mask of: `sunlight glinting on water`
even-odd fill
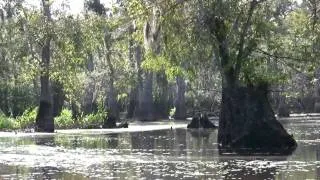
[[[204,179],[211,178],[215,179],[232,178],[245,179],[249,178],[262,179],[312,179],[318,176],[320,172],[320,155],[318,151],[320,143],[319,130],[319,124],[316,122],[307,126],[300,126],[300,121],[296,120],[284,124],[290,133],[293,133],[299,144],[297,150],[290,156],[222,156],[218,154],[216,139],[217,131],[213,130],[206,133],[186,130],[184,127],[170,130],[161,123],[155,123],[148,126],[153,127],[153,131],[144,131],[143,127],[138,124],[133,125],[130,130],[119,129],[117,133],[108,131],[89,130],[76,132],[78,130],[70,131],[64,131],[53,135],[19,136],[15,137],[11,136],[0,137],[0,166],[3,170],[2,174],[9,179],[16,175],[16,171],[4,170],[11,167],[27,168],[29,173],[18,176],[34,178],[36,173],[38,178],[51,173],[54,178],[74,176],[78,178],[97,178],[144,179]]]

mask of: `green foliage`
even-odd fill
[[[55,128],[59,129],[80,128],[88,129],[97,128],[101,128],[105,119],[107,115],[107,113],[103,111],[99,111],[96,113],[83,116],[76,120],[73,119],[71,110],[67,109],[63,109],[60,115],[61,116],[55,117]],[[0,130],[8,130],[21,129],[21,130],[33,128],[34,126],[38,108],[32,108],[34,109],[29,109],[25,111],[22,115],[16,118],[8,117],[1,112],[0,115]]]
[[[74,119],[73,121],[72,115],[72,111],[68,109],[63,109],[61,112],[60,116],[54,118],[55,124],[55,128],[60,129],[74,128],[75,126]]]
[[[41,49],[47,37],[51,36],[49,73],[51,80],[56,81],[62,84],[66,100],[80,110],[86,95],[91,93],[97,103],[103,103],[112,75],[117,96],[117,100],[123,103],[123,108],[132,95],[128,92],[135,87],[145,71],[150,71],[165,74],[166,80],[170,80],[167,86],[174,86],[176,76],[181,76],[188,82],[186,90],[188,106],[206,106],[210,107],[210,103],[220,100],[221,77],[218,72],[233,68],[240,62],[240,72],[237,76],[239,82],[257,84],[265,82],[275,85],[288,83],[297,72],[307,74],[308,78],[300,84],[306,84],[313,79],[319,79],[313,74],[319,65],[318,59],[320,52],[320,24],[311,8],[305,4],[312,3],[304,0],[301,5],[295,4],[290,0],[272,1],[259,1],[253,12],[252,17],[248,19],[248,15],[251,3],[247,1],[220,1],[214,0],[192,1],[179,1],[175,0],[153,1],[132,0],[124,1],[112,8],[112,12],[105,8],[111,15],[86,13],[78,16],[69,15],[61,9],[54,12],[52,22],[46,21],[42,12],[38,9],[29,9],[20,1],[5,1],[0,8],[4,15],[4,20],[0,22],[0,47],[0,109],[5,113],[1,115],[2,126],[22,129],[33,128],[37,110],[29,108],[37,105],[36,98],[39,94],[39,75],[44,70],[40,68],[41,57]],[[64,109],[61,115],[55,119],[57,128],[69,128],[73,127],[88,128],[99,128],[107,114],[101,110],[97,113],[84,116],[74,121],[70,110]],[[145,27],[147,20],[152,27],[159,27],[160,31],[150,46],[149,42],[144,42]],[[227,36],[225,47],[228,57],[223,56],[218,39]],[[154,81],[153,92],[156,101],[163,85]],[[142,60],[138,62],[135,49],[138,45],[142,47],[141,52]],[[160,54],[155,54],[153,47],[159,46]],[[221,68],[224,58],[228,59],[225,67]],[[302,86],[296,82],[296,86],[292,85],[291,90],[299,89],[293,87]],[[314,91],[310,84],[306,90]],[[7,116],[14,117],[18,116],[16,121]],[[10,14],[14,17],[9,18],[6,14]],[[318,1],[313,1],[317,7]],[[240,50],[243,54],[238,57]],[[240,44],[243,38],[243,45]]]
[[[242,73],[243,82],[245,82],[253,85],[257,85],[261,83],[276,84],[282,84],[287,81],[285,80],[288,78],[288,74],[285,73],[285,72],[278,68],[274,65],[274,67],[270,67],[270,63],[268,63],[266,59],[260,58],[256,58],[258,59],[251,59],[247,60],[245,64],[243,65],[242,69],[243,75]]]
[[[90,128],[88,129],[97,128],[101,128],[103,124],[103,122],[107,114],[103,111],[99,111],[96,113],[89,114],[81,117],[80,118],[75,120],[72,118],[72,114],[71,110],[67,109],[63,109],[60,116],[56,117],[55,120],[55,127],[58,129],[78,128],[83,128],[85,129]]]
[[[172,108],[171,107],[169,114],[172,118],[174,116],[176,111],[176,107]]]
[[[179,66],[172,64],[175,62],[171,61],[170,60],[170,59],[163,54],[161,55],[156,55],[150,51],[148,51],[145,56],[145,60],[143,61],[141,66],[142,66],[143,69],[155,72],[159,72],[163,71],[165,72],[167,77],[171,80],[178,76],[184,75],[183,74],[183,68]]]
[[[20,115],[25,111],[23,110],[27,109],[36,104],[35,99],[35,93],[37,93],[32,90],[34,90],[31,86],[26,83],[20,83],[17,85],[12,84],[14,83],[6,82],[0,82],[0,109],[2,109],[5,114],[15,117]]]
[[[17,129],[17,124],[14,118],[8,117],[7,117],[2,113],[0,111],[0,130],[8,130]]]
[[[103,111],[98,111],[97,113],[93,114],[91,114],[87,115],[82,118],[81,117],[80,124],[81,128],[86,128],[84,129],[88,128],[90,129],[93,128],[101,128],[103,124],[105,117],[106,119],[107,113]]]
[[[35,122],[38,111],[38,107],[34,108],[30,108],[24,111],[24,112],[21,116],[17,117],[17,121],[19,129],[23,129],[32,128],[35,126]]]

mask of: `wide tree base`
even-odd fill
[[[289,135],[282,125],[276,119],[273,111],[267,97],[268,90],[268,86],[263,84],[258,86],[242,87],[237,87],[233,86],[229,88],[223,88],[221,110],[219,126],[218,139],[220,153],[227,153],[250,154],[260,153],[265,154],[286,155],[291,153],[296,149],[297,144],[292,135]]]
[[[117,128],[116,123],[116,118],[112,116],[109,116],[105,118],[104,121],[103,128]]]
[[[198,115],[193,117],[191,122],[187,125],[187,128],[191,128],[196,129],[201,128],[210,129],[214,129],[218,127],[216,126],[209,120],[207,115],[205,114],[201,114],[200,116]]]
[[[45,101],[40,101],[40,103],[38,113],[36,119],[36,124],[35,131],[40,132],[54,132],[54,121],[52,109],[52,105],[49,102]]]
[[[116,123],[116,118],[112,116],[110,116],[104,119],[103,129],[104,128],[108,129],[115,128],[128,128],[129,124],[127,122],[123,122],[117,126]]]

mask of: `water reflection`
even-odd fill
[[[0,164],[0,171],[1,179],[64,179],[77,180],[75,179],[83,180],[88,179],[88,178],[81,175],[64,172],[54,167],[46,167],[32,168],[17,166],[11,166]]]
[[[317,179],[320,175],[320,148],[319,123],[315,122],[307,124],[299,122],[286,122],[285,126],[288,128],[289,132],[294,134],[299,144],[297,150],[289,157],[276,157],[248,156],[244,157],[236,156],[219,156],[217,142],[217,130],[202,131],[181,129],[140,132],[128,132],[108,134],[88,135],[61,134],[41,136],[11,137],[10,138],[0,137],[0,179],[85,179],[89,178],[94,179],[99,178],[104,179],[108,177],[123,179],[236,179],[298,179]]]
[[[35,138],[34,141],[36,145],[48,146],[52,147],[56,146],[55,141],[55,137],[53,136],[43,136],[45,137]]]
[[[225,179],[236,179],[255,180],[271,180],[275,179],[276,169],[275,167],[268,168],[262,169],[252,169],[244,167],[240,167],[237,165],[230,165],[232,164],[224,166],[226,167],[223,168],[229,171],[224,175]]]

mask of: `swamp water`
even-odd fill
[[[289,179],[293,180],[314,179],[320,179],[320,120],[309,120],[299,118],[281,121],[289,132],[294,135],[298,143],[298,147],[292,155],[288,156],[222,156],[218,154],[217,143],[217,130],[204,132],[186,130],[186,123],[175,123],[172,131],[169,126],[162,123],[148,123],[148,125],[130,124],[129,129],[113,130],[71,130],[59,131],[55,135],[45,134],[28,134],[0,133],[0,179],[103,179],[247,179]],[[153,131],[145,131],[148,129]]]

